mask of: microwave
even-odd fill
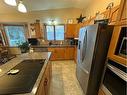
[[[126,45],[127,41],[127,37],[123,37],[120,47],[118,55],[122,56],[123,57],[127,57],[127,49]]]

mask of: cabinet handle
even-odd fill
[[[48,80],[49,79],[45,78],[44,85],[45,86],[47,86]]]

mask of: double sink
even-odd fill
[[[45,59],[35,59],[33,60],[25,60],[20,63],[13,68],[11,68],[15,70],[18,69],[19,71],[19,72],[15,74],[7,74],[7,73],[1,77],[0,78],[0,95],[4,95],[17,94],[26,93],[30,93],[35,83],[42,68],[44,64]]]

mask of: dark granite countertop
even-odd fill
[[[57,48],[55,47],[59,48],[70,47],[75,47],[77,45],[70,45],[58,44],[57,45],[55,44],[51,45],[40,45],[30,46],[33,48]]]

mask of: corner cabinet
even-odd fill
[[[63,60],[65,55],[65,48],[60,48],[57,47],[53,48],[48,48],[48,51],[51,52],[52,52],[50,60]]]
[[[51,61],[56,60],[70,60],[74,59],[74,47],[56,47],[52,48],[48,48],[48,51],[51,52],[52,52],[50,60],[53,60]]]
[[[50,60],[48,63],[45,71],[41,81],[39,85],[39,87],[37,91],[36,95],[49,95],[48,91],[49,93],[50,82],[52,75],[52,66]]]

